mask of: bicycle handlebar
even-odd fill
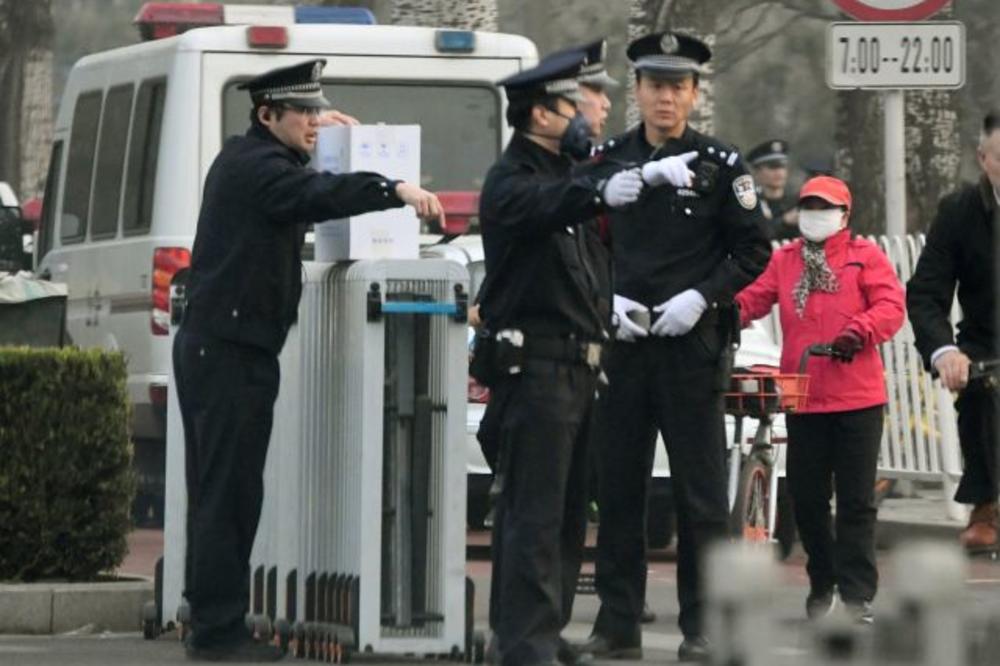
[[[817,343],[809,346],[804,350],[799,362],[799,374],[806,374],[807,365],[810,356],[820,356],[837,357],[838,355],[831,344],[827,343]]]

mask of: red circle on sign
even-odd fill
[[[863,0],[833,0],[834,4],[850,16],[863,21],[919,21],[927,18],[943,9],[951,0],[915,0],[911,5],[897,9],[886,9],[872,6]]]

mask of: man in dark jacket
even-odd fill
[[[501,158],[486,175],[480,206],[487,277],[480,293],[484,327],[498,343],[498,376],[492,383],[491,411],[500,442],[498,477],[500,487],[494,526],[491,624],[497,633],[500,658],[505,666],[553,664],[558,656],[572,661],[573,655],[560,654],[559,633],[569,620],[581,561],[585,526],[585,457],[592,404],[606,326],[598,310],[600,285],[594,272],[582,227],[607,205],[625,205],[637,198],[642,185],[637,171],[619,171],[607,179],[573,172],[573,163],[590,155],[589,128],[575,107],[581,98],[576,78],[583,60],[581,52],[570,52],[543,59],[537,67],[501,81],[508,98],[507,122],[516,130]]]
[[[982,382],[969,382],[969,372],[972,362],[996,359],[998,351],[995,323],[995,278],[994,223],[1000,197],[1000,110],[986,115],[977,154],[983,173],[978,183],[966,186],[942,199],[914,273],[907,285],[907,305],[917,347],[927,368],[936,371],[945,387],[959,393],[957,400],[959,438],[964,460],[964,472],[954,498],[957,502],[973,505],[969,524],[960,537],[962,545],[971,551],[998,549],[998,497],[996,419],[998,411],[997,389]],[[963,317],[958,324],[957,340],[949,319],[956,287]]]
[[[643,179],[649,185],[671,184],[646,190],[635,204],[610,214],[615,287],[613,305],[617,336],[605,366],[610,382],[604,407],[609,436],[599,438],[600,512],[595,580],[602,605],[586,650],[601,657],[637,659],[642,655],[640,622],[646,588],[646,504],[657,432],[661,431],[668,450],[678,518],[678,570],[679,624],[685,638],[678,650],[681,661],[707,659],[708,647],[702,627],[702,561],[710,541],[726,537],[727,511],[723,390],[728,380],[725,362],[731,337],[732,297],[763,270],[771,254],[754,184],[734,149],[691,128],[686,121],[697,100],[700,66],[710,58],[708,46],[693,37],[669,32],[643,36],[629,45],[628,56],[637,71],[636,97],[643,122],[625,134],[607,142],[603,149],[605,163],[642,164]]]
[[[263,500],[263,472],[279,382],[278,357],[290,327],[295,323],[301,289],[301,248],[306,224],[411,204],[421,217],[439,217],[442,209],[436,197],[416,186],[372,173],[322,174],[306,166],[315,143],[321,110],[328,105],[320,86],[323,59],[270,71],[240,86],[250,92],[253,108],[252,125],[245,136],[228,138],[206,178],[187,289],[188,305],[174,344],[175,377],[184,426],[188,504],[188,533],[185,594],[191,608],[192,634],[186,648],[191,659],[235,661],[269,661],[283,656],[277,648],[253,643],[244,625],[249,595],[249,559]]]

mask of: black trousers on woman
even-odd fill
[[[850,603],[873,599],[877,590],[878,574],[876,565],[874,535],[877,510],[874,500],[874,489],[885,408],[880,406],[843,412],[789,415],[786,419],[788,436],[787,475],[794,506],[795,519],[803,546],[808,556],[807,568],[813,593],[827,592],[836,584],[842,599]],[[836,490],[836,519],[831,518],[831,499]]]

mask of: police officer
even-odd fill
[[[640,620],[646,588],[645,512],[657,431],[663,434],[669,456],[678,518],[678,567],[679,625],[685,637],[678,650],[681,661],[706,659],[709,651],[702,629],[702,559],[709,542],[725,536],[728,513],[722,392],[729,378],[725,362],[731,337],[731,302],[735,293],[761,273],[771,255],[753,181],[734,149],[692,129],[686,119],[697,101],[700,66],[710,58],[709,48],[696,38],[665,31],[632,42],[626,52],[636,71],[636,95],[642,123],[604,146],[605,161],[624,165],[650,160],[641,167],[646,184],[668,183],[675,186],[647,189],[636,204],[610,214],[615,280],[614,307],[617,339],[605,365],[610,383],[606,405],[609,437],[600,439],[600,514],[595,583],[602,602],[590,641],[582,648],[600,657],[642,658]]]
[[[997,414],[1000,409],[1000,396],[996,387],[984,382],[969,382],[969,372],[972,362],[997,360],[995,274],[997,261],[994,242],[1000,198],[1000,111],[994,111],[985,116],[977,154],[982,173],[978,183],[968,185],[942,199],[914,273],[907,285],[907,305],[917,347],[927,368],[937,372],[946,388],[959,392],[957,402],[959,439],[964,461],[964,471],[953,499],[973,506],[968,526],[960,535],[961,544],[970,552],[1000,550],[998,510]],[[963,316],[958,325],[957,338],[949,319],[956,289]]]
[[[637,170],[623,170],[606,179],[572,172],[573,162],[590,154],[589,129],[576,107],[581,98],[576,78],[584,58],[577,51],[544,58],[538,66],[498,82],[507,91],[507,121],[516,130],[501,158],[486,175],[480,209],[487,276],[480,303],[484,325],[497,345],[498,377],[492,383],[500,445],[499,469],[500,487],[494,526],[491,613],[503,665],[554,664],[559,652],[559,634],[570,618],[585,536],[585,456],[600,350],[607,329],[597,310],[598,286],[580,228],[607,205],[624,205],[637,199],[642,183]]]
[[[373,173],[333,174],[317,172],[305,165],[315,144],[320,112],[329,105],[319,83],[325,60],[314,60],[265,73],[239,86],[249,91],[252,103],[251,126],[246,135],[228,139],[207,173],[187,289],[189,301],[174,347],[174,369],[184,426],[188,501],[188,534],[185,595],[190,605],[192,634],[186,647],[189,659],[221,661],[272,661],[283,656],[275,647],[253,643],[244,624],[249,594],[249,559],[262,504],[263,472],[279,381],[278,355],[296,315],[302,286],[300,256],[305,224],[411,204],[422,217],[441,216],[441,208],[436,196],[415,186]]]
[[[779,139],[771,139],[756,146],[748,152],[746,157],[757,185],[763,215],[770,223],[769,227],[775,240],[784,240],[799,237],[797,200],[795,193],[787,190],[788,174],[788,143]]]

